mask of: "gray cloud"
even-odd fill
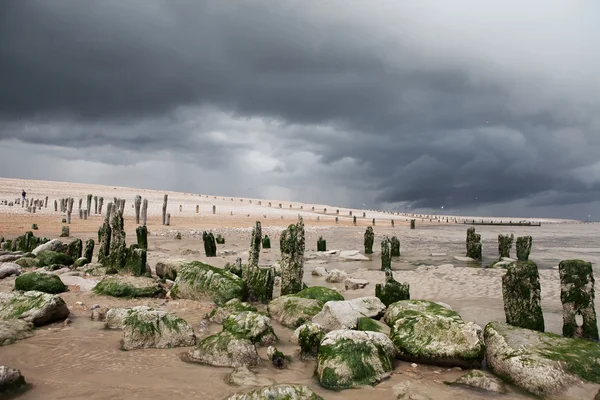
[[[600,7],[591,0],[566,9],[562,2],[494,2],[458,1],[447,7],[431,0],[417,3],[379,2],[295,2],[145,1],[49,2],[28,0],[1,3],[0,18],[0,140],[23,152],[35,149],[61,179],[71,179],[50,165],[94,162],[110,172],[117,166],[135,169],[136,182],[158,185],[145,163],[162,164],[162,176],[172,190],[206,190],[244,196],[251,185],[256,195],[271,195],[346,205],[395,206],[406,202],[419,209],[446,207],[489,210],[518,201],[521,212],[550,212],[547,207],[589,203],[596,200],[600,183],[597,153],[600,149],[599,55],[600,33],[592,17]],[[217,179],[211,183],[168,174],[205,173],[212,169]],[[113,172],[101,176],[81,175],[83,179],[122,184],[124,178]]]

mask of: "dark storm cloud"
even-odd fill
[[[587,78],[595,77],[599,61],[593,50],[600,34],[588,18],[598,6],[591,2],[566,15],[558,2],[545,2],[543,17],[534,1],[523,10],[510,1],[484,6],[472,1],[459,1],[450,8],[435,2],[420,2],[420,7],[384,1],[375,6],[369,2],[157,1],[48,2],[23,0],[1,3],[0,18],[0,140],[15,138],[27,143],[64,146],[82,149],[112,144],[139,154],[167,151],[180,161],[222,166],[234,163],[237,157],[267,144],[280,164],[270,166],[273,177],[288,185],[313,183],[325,193],[333,186],[373,191],[379,203],[411,202],[413,207],[476,206],[526,199],[533,205],[573,204],[594,199],[600,174],[583,179],[581,170],[596,163],[600,148],[598,83]],[[265,123],[254,129],[253,140],[242,140],[244,118],[261,118]],[[306,175],[288,162],[303,151],[294,160],[310,159]],[[238,122],[223,122],[219,112]],[[108,157],[97,151],[97,160]]]

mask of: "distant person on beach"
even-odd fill
[[[26,198],[26,193],[23,189],[22,192],[22,198],[24,202]]]

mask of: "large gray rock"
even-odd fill
[[[4,263],[17,261],[18,260],[23,257],[23,254],[21,253],[18,254],[12,253],[11,254],[7,254],[0,256],[0,263]]]
[[[203,364],[218,367],[237,367],[246,366],[250,367],[258,365],[259,357],[255,346],[250,340],[243,338],[239,338],[228,332],[222,332],[218,334],[210,336],[200,341],[195,348],[181,355],[183,361]]]
[[[278,339],[273,330],[270,318],[260,313],[249,311],[244,311],[235,315],[230,315],[223,321],[223,331],[230,332],[240,338],[244,338],[249,340],[256,345],[267,346],[277,343]]]
[[[491,371],[506,381],[514,384],[534,394],[545,398],[565,393],[569,388],[582,380],[594,383],[600,383],[600,368],[598,368],[600,357],[600,344],[586,340],[565,338],[554,334],[519,328],[501,322],[490,322],[484,329],[486,361]]]
[[[125,320],[132,312],[151,311],[155,309],[147,306],[137,306],[132,308],[115,308],[109,309],[106,313],[104,318],[105,324],[105,329],[114,329],[119,330],[124,328]]]
[[[33,324],[22,320],[9,320],[5,321],[0,321],[0,346],[8,345],[13,343],[18,340],[27,338],[33,336],[33,331],[34,327]]]
[[[0,266],[0,279],[3,279],[10,276],[16,276],[20,275],[21,271],[21,267],[18,264],[5,262],[7,263],[2,263]]]
[[[193,346],[196,342],[196,338],[193,330],[187,322],[181,318],[163,311],[155,310],[132,310],[128,314],[123,323],[123,339],[120,346],[124,350],[128,350],[148,348],[156,348],[161,349],[178,347]]]
[[[35,256],[44,251],[63,252],[66,250],[67,246],[58,239],[54,239],[50,241],[36,247],[32,252]]]
[[[38,326],[64,319],[68,316],[70,312],[65,302],[60,296],[48,294],[36,291],[21,292],[0,293],[0,320],[6,320],[21,319]]]
[[[171,298],[181,298],[195,300],[203,300],[210,299],[219,305],[235,298],[242,299],[245,293],[244,282],[241,278],[230,272],[196,261],[189,261],[180,267],[174,284],[170,292]]]
[[[488,373],[478,370],[472,370],[455,381],[447,384],[454,386],[462,386],[497,393],[507,393],[508,390],[505,384],[498,378]]]
[[[370,259],[362,254],[361,254],[359,250],[344,250],[346,251],[341,251],[339,257],[346,260],[355,261],[366,261]]]
[[[381,333],[349,330],[344,329],[329,332],[322,341],[318,352],[316,373],[320,384],[327,389],[339,390],[366,385],[373,385],[390,376],[394,366],[395,350],[393,343],[386,335]]]
[[[282,296],[275,299],[268,304],[268,311],[271,317],[283,325],[290,328],[295,328],[311,320],[314,316],[320,312],[323,306],[323,303],[317,300],[297,297],[292,295],[293,296]]]
[[[327,332],[335,330],[346,329],[355,329],[358,323],[358,319],[364,317],[375,318],[383,315],[386,308],[384,304],[377,297],[369,296],[345,301],[330,301],[325,304],[320,312],[312,318],[312,322],[320,325]]]
[[[283,384],[281,385],[267,386],[247,393],[235,394],[229,397],[227,400],[323,400],[323,398],[317,395],[306,386],[289,384]]]
[[[249,369],[245,366],[241,366],[243,367],[238,367],[233,370],[226,380],[228,384],[235,386],[251,386],[260,387],[272,385],[276,383],[273,379],[262,377],[258,375]]]
[[[179,259],[168,259],[164,260],[161,260],[156,263],[155,268],[155,272],[158,277],[166,279],[174,280],[176,279],[178,270],[189,260]]]
[[[257,308],[250,304],[251,303],[243,302],[238,299],[232,299],[221,306],[217,306],[209,313],[206,316],[210,322],[222,324],[226,318],[230,315],[236,315],[244,311],[252,311],[257,312]]]
[[[409,361],[445,366],[456,366],[468,368],[480,368],[484,357],[484,345],[482,328],[471,322],[464,322],[458,314],[435,303],[422,300],[406,300],[391,304],[386,315],[386,322],[393,321],[390,337],[396,347],[398,358]]]

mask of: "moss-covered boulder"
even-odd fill
[[[118,276],[111,277],[106,277],[96,285],[93,290],[96,294],[112,296],[113,297],[135,298],[144,297],[156,297],[162,295],[164,292],[161,286],[153,279],[144,277],[122,276]]]
[[[320,312],[312,318],[312,322],[317,323],[323,327],[327,332],[342,329],[355,329],[359,319],[363,317],[374,318],[378,318],[382,316],[386,308],[384,304],[376,297],[372,296],[369,296],[345,301],[330,301],[325,304]]]
[[[307,287],[302,290],[294,295],[294,296],[303,298],[314,299],[325,303],[329,301],[343,301],[344,297],[340,293],[335,290],[325,287],[315,286]]]
[[[172,298],[182,298],[196,300],[201,300],[210,299],[219,305],[223,304],[234,298],[241,299],[245,298],[245,285],[243,280],[239,277],[229,272],[198,261],[189,261],[181,266],[177,277],[170,293]]]
[[[15,281],[15,289],[22,291],[38,291],[51,294],[56,294],[66,292],[68,289],[58,276],[36,272],[31,272],[29,273],[23,274],[17,277]]]
[[[294,343],[298,344],[300,347],[300,358],[304,360],[312,360],[317,357],[320,346],[320,344],[326,333],[324,329],[320,325],[309,322],[302,325],[295,330],[291,340]]]
[[[40,252],[37,256],[39,262],[41,267],[49,266],[54,265],[58,265],[71,266],[73,263],[73,259],[69,256],[67,254],[48,250]]]
[[[457,313],[430,301],[420,300],[409,300],[395,303],[389,307],[394,309],[394,318],[387,317],[386,322],[393,320],[390,336],[397,350],[397,357],[407,361],[444,366],[455,366],[467,368],[480,368],[484,357],[484,345],[482,328],[471,322],[464,322]]]
[[[257,345],[264,346],[268,346],[272,344],[277,343],[278,339],[273,330],[270,318],[260,313],[249,311],[244,311],[235,315],[230,315],[223,321],[223,331],[229,332],[237,337],[247,339]]]
[[[0,366],[0,394],[10,394],[18,390],[26,385],[25,379],[24,378],[19,370],[5,366]]]
[[[235,394],[229,397],[227,400],[323,400],[323,398],[317,395],[306,386],[290,384],[283,384],[279,385],[276,385],[264,387],[245,393]]]
[[[132,245],[127,251],[124,268],[123,267],[122,271],[128,272],[136,276],[141,276],[145,274],[146,270],[147,252],[146,250],[137,248],[137,245]]]
[[[312,317],[320,312],[323,306],[323,302],[313,299],[299,297],[292,295],[278,297],[270,302],[267,308],[270,316],[284,326],[294,329],[305,323],[310,321]]]
[[[58,239],[54,239],[39,245],[31,251],[36,256],[45,251],[50,251],[62,253],[66,251],[66,246],[63,242]]]
[[[99,314],[98,320],[105,321],[105,328],[107,329],[122,330],[125,324],[125,321],[130,314],[136,312],[153,311],[154,309],[150,307],[146,306],[137,306],[130,308],[113,308],[105,310],[105,314],[103,319]]]
[[[77,267],[81,267],[90,263],[89,259],[88,259],[85,257],[81,257],[76,260],[75,259],[74,266]]]
[[[365,331],[369,331],[383,333],[389,335],[390,331],[390,327],[380,321],[371,318],[363,317],[359,318],[356,330]]]
[[[121,349],[128,350],[147,348],[156,348],[160,349],[169,348],[191,346],[195,345],[196,339],[194,332],[190,325],[183,319],[164,311],[154,310],[131,310],[125,319],[123,325],[123,338],[121,342]]]
[[[242,268],[242,276],[246,284],[247,290],[247,301],[259,302],[265,304],[272,300],[273,296],[273,291],[275,276],[275,269],[272,267],[261,267],[257,265],[244,265]]]
[[[155,272],[157,276],[163,279],[167,279],[175,281],[178,271],[182,266],[187,264],[190,260],[178,259],[165,259],[157,262],[155,266]]]
[[[250,304],[251,303],[243,302],[238,299],[232,299],[221,306],[217,306],[209,313],[206,316],[210,322],[222,324],[227,317],[231,315],[236,315],[242,312],[247,311],[257,312],[257,308]]]
[[[33,336],[33,332],[34,326],[32,323],[22,320],[15,319],[17,320],[0,320],[0,346],[3,346],[15,343],[18,340],[24,339]]]
[[[372,332],[345,330],[336,330],[328,333],[321,343],[317,360],[316,374],[320,384],[327,389],[339,390],[366,385],[374,385],[390,375],[394,365],[395,351],[393,343],[385,334]]]
[[[386,276],[386,280],[384,284],[377,284],[375,290],[376,297],[379,298],[386,307],[396,302],[404,300],[410,300],[410,286],[407,282],[401,283],[395,280],[391,269],[387,269],[385,272]]]
[[[35,326],[39,326],[64,319],[68,316],[70,312],[66,304],[62,298],[58,296],[37,291],[22,292],[0,293],[0,320],[6,320],[21,319],[25,321],[33,323]]]
[[[240,338],[226,331],[210,336],[200,341],[195,348],[180,356],[183,361],[203,364],[218,367],[237,367],[246,366],[250,367],[258,365],[259,357],[255,345],[249,340],[244,338]]]
[[[40,244],[44,242],[41,238],[35,237],[30,230],[23,235],[16,237],[12,242],[12,251],[21,251],[26,253],[32,251]]]
[[[525,329],[498,322],[491,322],[485,328],[484,334],[486,349],[486,356],[487,364],[491,371],[506,381],[514,384],[534,394],[545,398],[562,394],[573,385],[578,384],[581,380],[594,383],[600,383],[600,344],[588,340],[565,338],[554,334]]]
[[[31,257],[23,257],[18,259],[13,263],[17,264],[23,268],[38,268],[42,267],[41,262],[37,258]]]

